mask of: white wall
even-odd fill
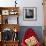
[[[24,0],[22,4],[21,2],[22,9],[21,7],[21,12],[20,21],[20,25],[25,26],[43,26],[43,11],[42,0],[34,0],[36,1],[32,0]],[[37,20],[35,21],[24,21],[23,18],[23,11],[22,13],[23,9],[22,11],[23,7],[36,7],[37,9]]]
[[[36,1],[32,0],[20,0],[22,1],[18,0],[17,0],[18,4],[19,5],[16,5],[20,7],[20,11],[19,24],[22,26],[43,26],[43,17],[44,19],[43,13],[43,9],[42,2],[44,1],[40,0],[34,0]],[[37,20],[35,21],[24,21],[23,18],[23,7],[36,7],[37,9]],[[6,6],[4,7],[14,6],[15,6],[15,5],[14,1],[16,0],[0,0],[0,6],[2,7]]]

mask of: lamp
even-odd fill
[[[14,32],[17,32],[16,28],[15,27]]]
[[[14,32],[13,40],[16,41],[14,40],[18,40],[18,33],[16,28],[15,27],[13,31],[14,31]]]
[[[15,0],[15,8],[17,3],[16,1],[18,0]]]

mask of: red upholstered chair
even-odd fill
[[[27,39],[28,39],[33,36],[34,37],[36,38],[37,42],[34,46],[41,46],[40,42],[38,41],[36,33],[32,30],[34,29],[28,28],[25,33],[23,38],[22,39],[21,46],[27,46],[26,42],[24,41]]]

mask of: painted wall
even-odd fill
[[[25,0],[22,4],[21,2],[22,9],[21,7],[22,11],[21,9],[21,14],[19,19],[20,21],[20,25],[25,26],[43,26],[43,11],[42,0],[34,0],[36,1],[32,0]],[[23,7],[36,7],[37,9],[37,20],[35,21],[24,21],[23,18]]]
[[[19,35],[20,43],[22,39],[24,35],[24,34],[27,30],[28,28],[32,28],[35,33],[36,33],[38,38],[41,43],[43,43],[43,36],[44,38],[43,33],[42,26],[21,26],[20,28]]]
[[[20,0],[22,1],[18,0],[17,1],[18,4],[16,5],[20,7],[20,11],[19,14],[20,12],[19,22],[20,26],[43,26],[44,22],[43,24],[43,17],[44,19],[43,13],[43,9],[42,2],[44,1],[40,0],[34,0],[36,1],[32,0]],[[23,18],[23,7],[36,7],[37,9],[37,14],[36,12],[37,16],[37,20],[35,21],[24,21]],[[6,6],[5,7],[15,6],[15,5],[14,1],[16,0],[8,0],[10,1],[6,0],[0,0],[0,6],[2,7]]]

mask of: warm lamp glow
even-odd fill
[[[16,28],[15,30],[14,28],[14,32],[17,32]]]

